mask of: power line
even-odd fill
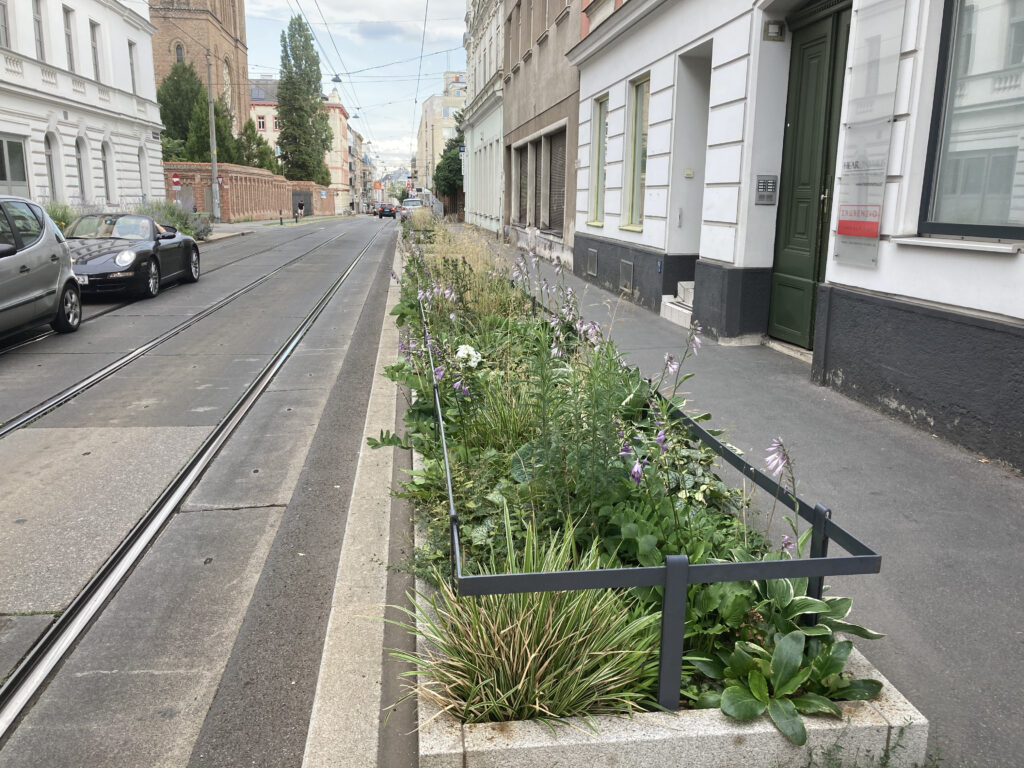
[[[417,76],[417,84],[413,107],[412,120],[412,129],[410,139],[410,155],[412,155],[412,145],[417,133],[416,128],[416,107],[418,103],[418,97],[420,82],[420,76],[422,72],[422,64],[424,55],[426,28],[429,5],[429,0],[425,0],[425,5],[421,43]]]

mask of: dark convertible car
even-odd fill
[[[74,273],[84,295],[125,291],[149,298],[156,297],[162,285],[177,280],[196,282],[200,275],[200,259],[198,246],[192,238],[177,231],[174,227],[157,224],[151,217],[134,214],[89,214],[78,218],[67,227],[65,234],[71,254]]]

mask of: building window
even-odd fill
[[[85,168],[86,158],[86,150],[83,139],[80,136],[76,141],[75,147],[77,172],[79,187],[79,202],[83,203],[87,201],[86,186],[86,172]]]
[[[44,149],[48,182],[49,186],[49,193],[48,197],[50,201],[57,201],[59,187],[57,182],[55,148],[51,134],[47,133],[44,138]]]
[[[273,119],[274,130],[276,131],[280,131],[281,130],[279,117],[276,114]]]
[[[33,0],[33,24],[35,39],[37,60],[45,61],[44,26],[43,21],[41,0]]]
[[[627,213],[625,226],[642,227],[646,177],[647,146],[648,136],[648,119],[650,84],[649,78],[631,83],[629,122],[628,169],[627,196]]]
[[[1007,54],[1007,66],[1013,66],[1024,64],[1024,0],[1011,0],[1009,16]]]
[[[145,150],[142,146],[138,151],[138,166],[140,177],[140,192],[144,203],[148,195],[148,167]]]
[[[67,63],[67,67],[70,72],[75,72],[73,37],[73,11],[65,5],[63,9],[64,32],[66,47]]]
[[[7,10],[8,0],[0,0],[0,47],[10,49],[10,34],[8,12]]]
[[[136,76],[136,61],[135,63],[136,46],[134,42],[128,40],[128,51],[130,75],[131,89],[133,94],[137,93]]]
[[[183,63],[184,59],[184,54],[183,47],[180,43],[175,46],[175,59],[177,63]]]
[[[28,189],[24,148],[22,139],[14,137],[8,138],[0,136],[0,193],[28,196]]]
[[[109,204],[114,201],[115,195],[113,183],[114,173],[112,152],[109,144],[104,143],[102,146],[102,165],[104,177],[104,191],[106,196],[106,200]]]
[[[941,45],[932,131],[930,139],[920,230],[927,234],[1006,238],[1024,237],[1024,153],[1019,152],[1024,125],[1024,118],[1006,98],[992,97],[1020,75],[1020,62],[1015,62],[1014,18],[1023,22],[1019,0],[993,0],[983,14],[975,14],[975,6],[963,0],[947,0]],[[1007,31],[1008,53],[995,59],[1006,64],[1003,68],[994,67],[992,55],[974,55],[975,23],[984,40],[992,40],[999,29]]]
[[[591,156],[591,164],[590,171],[592,188],[590,218],[593,224],[603,224],[606,175],[606,156],[608,129],[608,96],[606,95],[594,101],[593,114]]]
[[[265,118],[262,114],[257,117],[257,127],[259,131],[264,131],[266,126],[265,122]]]
[[[99,48],[99,24],[95,22],[90,22],[90,40],[94,73],[94,78],[98,83],[101,79]]]

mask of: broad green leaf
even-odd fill
[[[733,675],[738,678],[746,676],[755,666],[753,657],[737,644],[733,652],[729,658],[729,666]]]
[[[697,699],[694,704],[695,709],[716,709],[721,707],[721,694],[715,691],[704,691]]]
[[[807,636],[809,637],[832,636],[832,630],[826,624],[819,623],[819,624],[801,627],[801,631]]]
[[[786,608],[793,599],[794,595],[793,587],[788,579],[772,579],[767,581],[767,589],[768,597],[774,601],[780,608]]]
[[[804,634],[797,629],[784,637],[779,641],[772,656],[771,665],[771,681],[773,689],[777,691],[785,682],[790,680],[797,672],[800,667],[803,655],[805,640]]]
[[[823,679],[831,675],[839,675],[844,669],[853,648],[853,641],[842,641],[834,643],[830,648],[824,648],[815,660],[813,664],[817,679]]]
[[[753,696],[758,700],[767,705],[769,700],[769,696],[767,683],[763,675],[756,670],[752,670],[748,676],[748,680],[749,688]]]
[[[794,744],[802,746],[806,743],[807,735],[805,728],[798,712],[793,702],[788,699],[774,699],[770,701],[768,709],[770,717],[780,731]]]
[[[797,543],[797,552],[798,556],[802,556],[807,544],[813,535],[813,528],[808,528],[804,533],[799,536]]]
[[[808,597],[795,597],[785,609],[784,614],[787,618],[791,619],[798,615],[809,614],[820,614],[828,611],[829,605],[823,601]]]
[[[852,599],[843,597],[828,597],[823,600],[828,604],[829,608],[827,614],[829,618],[840,620],[845,618],[849,613],[852,607]]]
[[[871,679],[856,679],[849,681],[848,685],[833,693],[834,698],[842,700],[867,700],[875,698],[882,688],[882,682]]]
[[[726,688],[721,697],[721,709],[727,715],[741,721],[750,720],[760,715],[765,711],[766,705],[760,701],[744,686],[734,685]]]
[[[623,539],[637,539],[639,535],[639,526],[635,523],[628,523],[622,526],[621,525],[620,534]]]
[[[775,696],[779,697],[791,695],[803,685],[809,677],[812,671],[811,667],[805,667],[798,672],[792,677],[775,690]]]
[[[657,537],[651,534],[647,534],[640,537],[638,543],[638,552],[641,554],[651,553],[657,547],[658,539]]]
[[[723,664],[717,660],[701,657],[695,657],[685,656],[684,661],[690,663],[706,676],[712,679],[721,679],[725,676]]]
[[[833,631],[842,632],[866,639],[879,639],[885,636],[859,625],[837,620],[831,618],[823,617],[820,621],[829,626]]]
[[[769,652],[763,647],[754,643],[746,641],[739,641],[736,645],[736,649],[741,649],[750,656],[759,656],[767,659],[771,658]]]
[[[807,693],[790,699],[801,714],[828,714],[842,718],[842,711],[835,703],[821,695],[812,693]]]

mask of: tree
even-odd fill
[[[259,135],[254,120],[250,118],[244,125],[236,141],[236,161],[241,164],[265,169],[280,174],[280,165],[273,150],[263,136]]]
[[[433,178],[434,186],[434,192],[439,195],[454,196],[463,186],[463,179],[459,154],[459,147],[464,141],[463,133],[459,131],[455,137],[447,141],[443,152],[435,170]]]
[[[192,63],[176,62],[167,76],[162,82],[157,92],[157,98],[160,108],[160,117],[165,127],[164,132],[169,138],[183,141],[187,139],[189,125],[196,102],[200,101],[205,105],[207,92],[196,72]]]
[[[330,174],[324,162],[324,155],[330,148],[333,137],[320,89],[321,77],[319,57],[314,49],[311,33],[300,17],[294,16],[290,21],[286,31],[282,33],[281,77],[278,86],[278,114],[281,128],[278,139],[280,158],[286,178],[296,180],[312,180],[325,185],[330,184]]]
[[[188,126],[187,137],[184,149],[186,159],[191,162],[210,162],[208,102],[204,99],[195,103]],[[229,108],[222,95],[214,104],[214,118],[216,130],[217,152],[218,163],[236,163],[235,140],[231,132],[231,117]]]
[[[176,139],[169,136],[166,132],[161,132],[162,158],[166,162],[182,161],[186,159],[184,148],[185,142],[181,139]]]
[[[398,200],[399,204],[402,204],[410,196],[405,185],[398,182],[393,182],[388,189],[388,195]]]

